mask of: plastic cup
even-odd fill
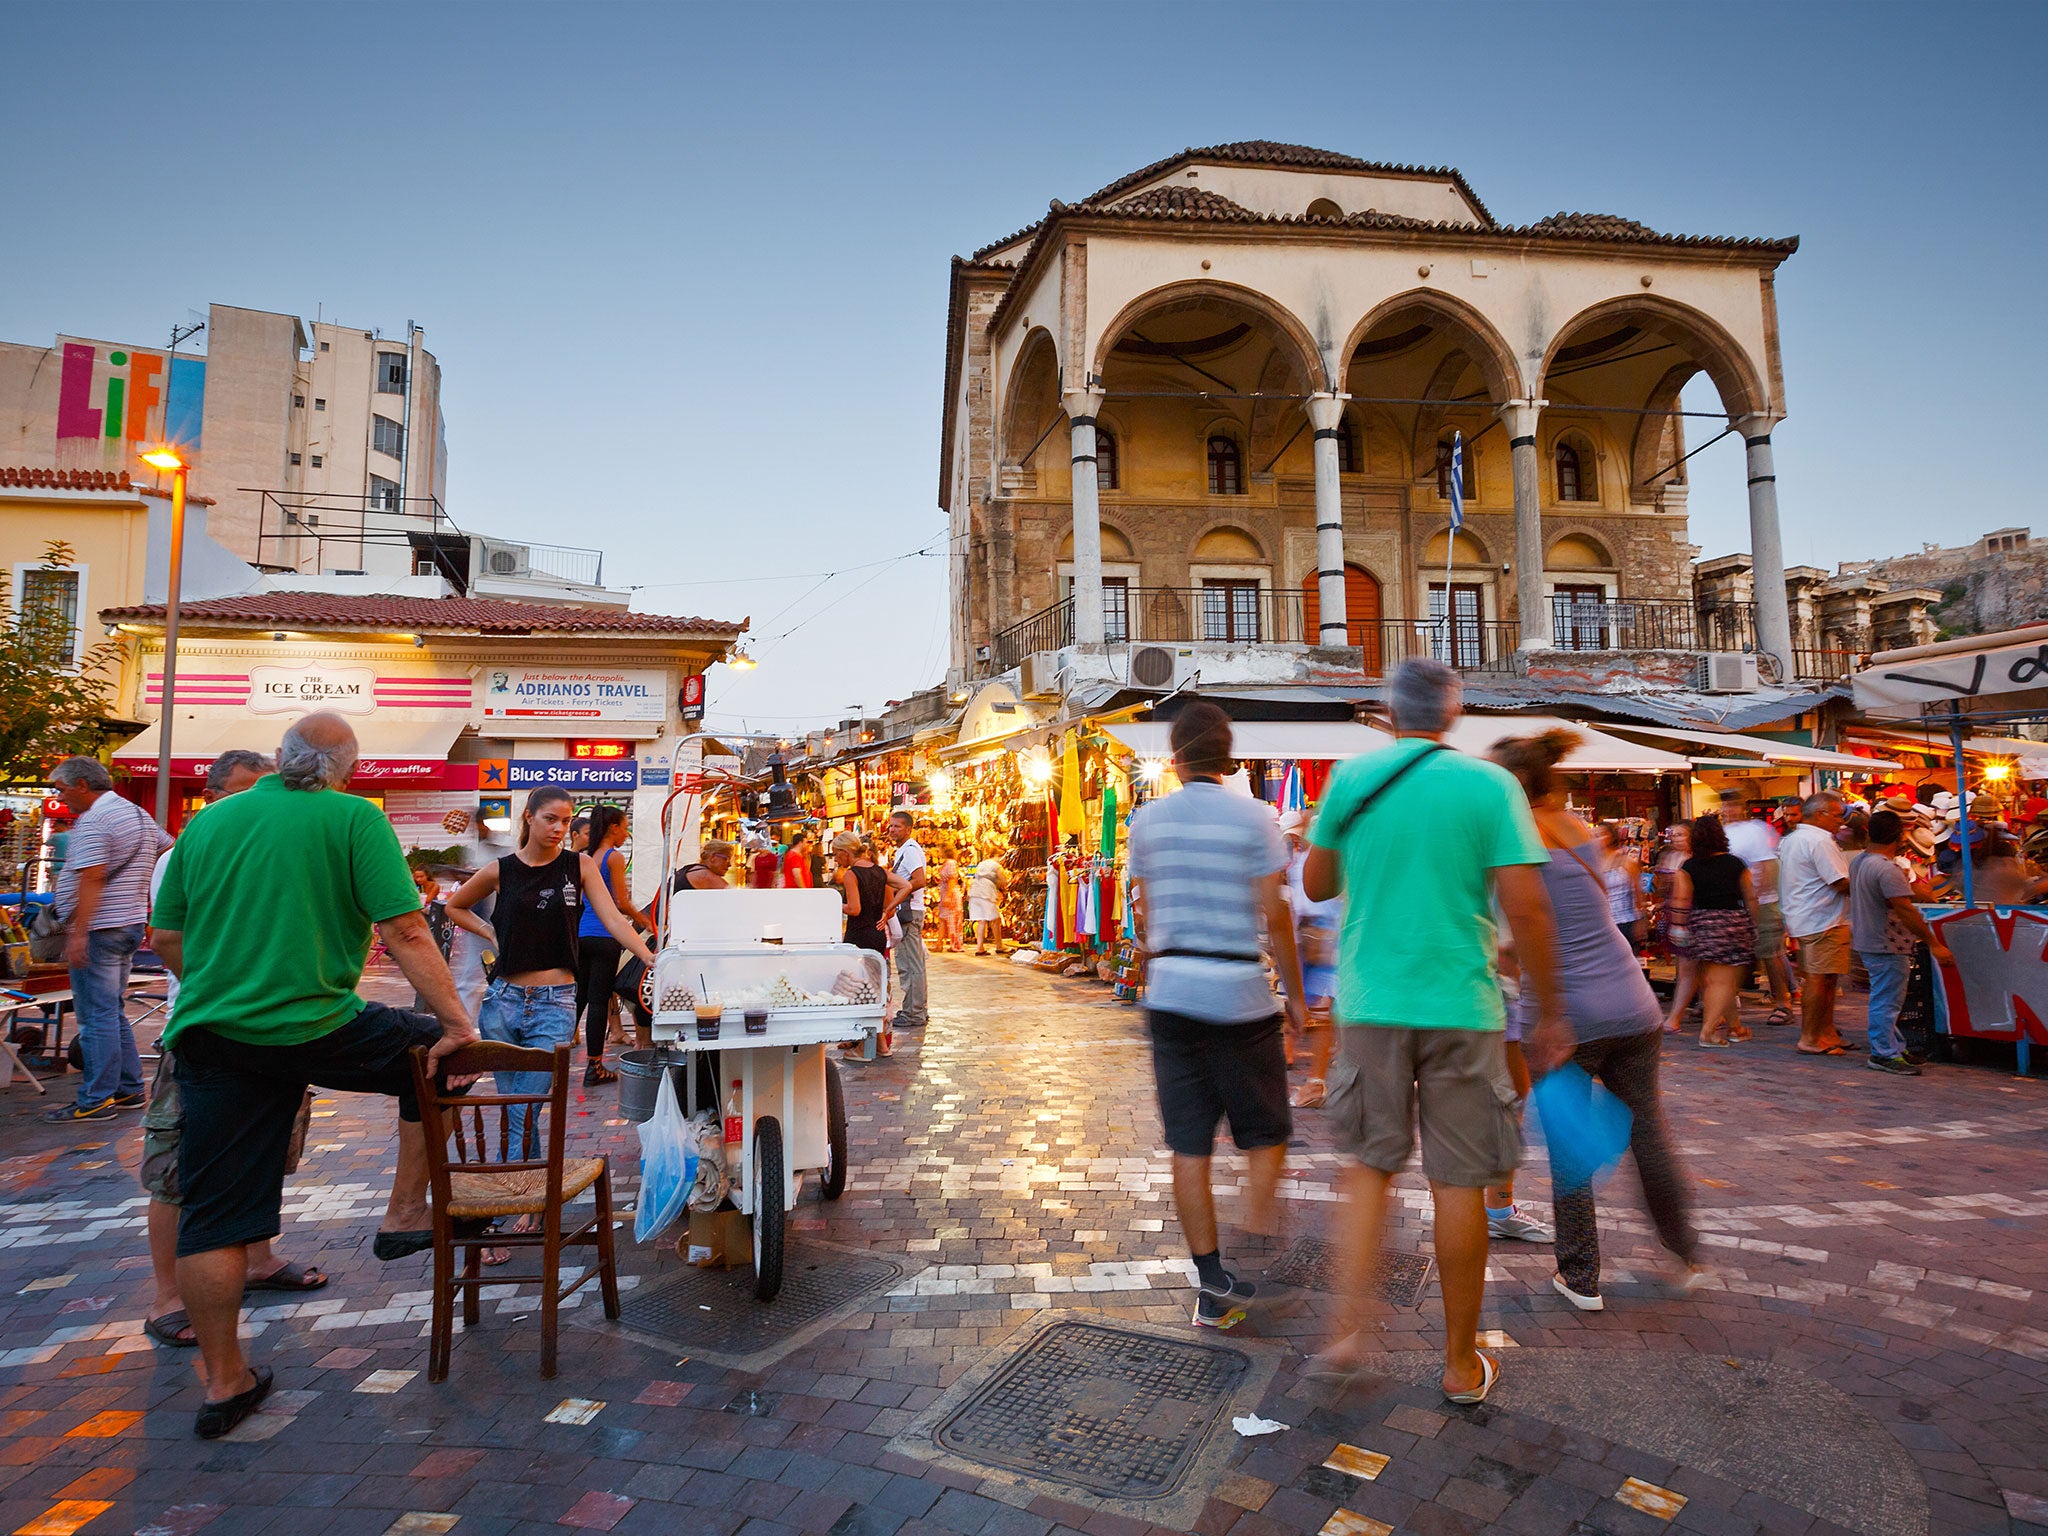
[[[696,1004],[697,1034],[699,1040],[714,1040],[719,1038],[721,1020],[723,1009],[720,1003],[707,1001]]]
[[[768,1020],[767,1009],[748,1009],[743,1016],[745,1033],[751,1035],[761,1035],[767,1032]]]

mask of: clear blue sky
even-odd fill
[[[445,369],[452,513],[465,527],[606,549],[609,578],[645,584],[639,607],[754,619],[759,670],[713,676],[713,722],[792,730],[938,681],[945,663],[942,559],[856,569],[943,539],[935,495],[947,261],[1180,146],[1269,137],[1398,162],[1457,165],[1501,219],[1519,223],[1562,209],[1620,212],[1667,231],[1802,236],[1779,284],[1789,418],[1776,437],[1788,561],[1826,565],[2033,520],[2044,410],[2025,359],[2042,355],[2046,8],[2032,4],[1285,5],[457,5],[18,6],[10,12],[11,78],[1,103],[0,338],[45,344],[55,331],[145,339],[213,300],[395,331],[417,319]],[[1739,451],[1729,442],[1694,461],[1694,538],[1709,555],[1748,547]]]

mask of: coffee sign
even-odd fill
[[[369,715],[377,709],[375,669],[364,666],[336,666],[315,662],[290,665],[260,665],[249,668],[249,692],[247,707],[255,714],[303,713],[314,710],[329,710],[352,715]],[[185,689],[179,689],[181,703]]]

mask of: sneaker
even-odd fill
[[[1496,1213],[1492,1208],[1488,1209],[1488,1233],[1493,1238],[1541,1243],[1553,1242],[1555,1233],[1550,1226],[1521,1212],[1518,1205],[1512,1205],[1504,1212]]]
[[[1922,1076],[1921,1068],[1902,1055],[1889,1057],[1873,1055],[1868,1058],[1866,1065],[1871,1069],[1895,1075],[1910,1076]]]
[[[137,1092],[132,1094],[116,1095],[109,1101],[116,1110],[138,1109],[145,1107],[148,1101],[146,1092]]]
[[[1595,1312],[1604,1310],[1604,1300],[1596,1288],[1585,1294],[1572,1288],[1561,1275],[1554,1275],[1552,1283],[1554,1290],[1569,1301],[1576,1308],[1583,1311]]]
[[[1921,1067],[1927,1064],[1930,1058],[1926,1055],[1909,1049],[1901,1053],[1904,1060],[1916,1067]]]
[[[108,1099],[89,1106],[75,1102],[69,1105],[56,1106],[43,1112],[42,1118],[45,1123],[64,1124],[92,1121],[106,1121],[116,1118],[115,1100]]]
[[[1226,1270],[1226,1287],[1219,1290],[1198,1282],[1198,1297],[1193,1319],[1195,1326],[1226,1330],[1233,1327],[1247,1316],[1245,1304],[1255,1297],[1257,1287]]]

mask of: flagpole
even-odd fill
[[[1463,499],[1462,484],[1462,432],[1454,431],[1450,481],[1452,508],[1451,526],[1447,539],[1445,591],[1443,600],[1444,664],[1456,667],[1453,619],[1454,597],[1452,578],[1455,556],[1455,543],[1462,526]]]

